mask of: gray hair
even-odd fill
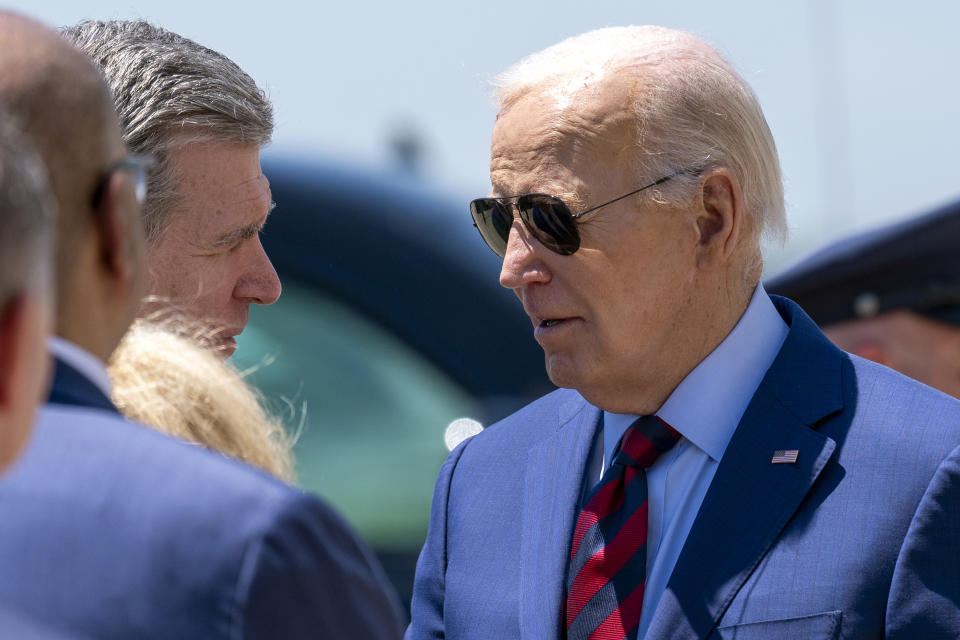
[[[51,281],[52,275],[53,245],[55,233],[55,204],[50,188],[45,166],[28,139],[14,123],[13,117],[0,108],[0,218],[3,231],[0,235],[0,309],[15,296],[29,291],[47,295],[52,293]]]
[[[640,182],[666,176],[683,169],[707,169],[724,166],[736,176],[742,188],[746,213],[753,222],[753,241],[758,248],[760,235],[783,242],[787,231],[781,171],[775,144],[757,99],[750,87],[715,50],[692,34],[653,26],[631,26],[600,29],[564,40],[517,63],[492,81],[502,108],[530,93],[552,97],[560,110],[585,93],[596,91],[600,83],[614,74],[637,78],[642,89],[636,92],[633,106],[637,121],[636,153]],[[696,175],[681,175],[652,192],[655,199],[663,198],[663,192],[689,193]]]
[[[184,37],[143,21],[85,21],[62,31],[64,36],[92,59],[102,72],[112,92],[127,146],[133,152],[152,155],[156,162],[149,175],[147,202],[143,208],[144,224],[148,240],[155,243],[167,228],[170,212],[178,202],[177,185],[169,159],[171,149],[193,142],[219,142],[264,145],[270,141],[273,129],[273,114],[270,102],[251,77],[225,56]]]

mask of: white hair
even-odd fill
[[[684,169],[728,168],[737,178],[743,191],[745,210],[753,223],[753,240],[758,248],[761,234],[771,240],[785,241],[787,230],[781,173],[775,143],[756,97],[750,87],[714,49],[690,33],[652,26],[609,27],[577,35],[525,58],[494,79],[495,94],[502,109],[527,95],[545,96],[555,101],[558,111],[569,107],[585,94],[596,92],[604,80],[616,75],[637,78],[639,90],[635,94],[633,106],[637,120],[636,136],[638,181],[658,179]],[[654,198],[662,198],[662,191],[689,192],[696,175],[681,175],[654,192]]]

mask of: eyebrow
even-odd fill
[[[516,198],[523,195],[528,195],[536,193],[549,195],[560,199],[569,207],[573,210],[585,209],[586,205],[583,199],[575,192],[567,190],[557,190],[543,189],[531,191],[527,191],[522,193],[506,194],[499,193],[497,188],[493,188],[489,197],[496,199],[503,199]]]
[[[215,248],[231,247],[241,242],[249,239],[257,235],[263,228],[268,220],[265,216],[264,219],[242,227],[228,231],[217,238],[213,244]],[[271,201],[270,208],[268,214],[276,207],[276,203]]]

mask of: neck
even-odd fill
[[[83,244],[77,249],[70,274],[58,280],[57,303],[56,335],[77,345],[99,358],[104,364],[108,361],[133,319],[136,308],[130,296],[128,285],[116,277],[104,266],[100,246],[96,242],[90,241]]]
[[[122,337],[124,330],[117,327],[118,319],[123,317],[123,312],[106,303],[99,294],[96,286],[74,288],[66,292],[61,292],[58,299],[58,311],[56,323],[56,335],[84,349],[106,363]],[[69,296],[70,291],[83,293]]]
[[[70,327],[58,328],[56,335],[61,338],[70,342],[82,348],[98,358],[104,363],[108,361],[116,344],[111,346],[104,336],[92,331],[84,331],[75,326],[68,326]]]

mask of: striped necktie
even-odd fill
[[[646,474],[645,470],[676,443],[680,434],[656,416],[641,416],[629,427],[622,438],[620,449],[598,486],[594,488],[578,517],[573,538],[567,584],[566,627],[568,640],[598,640],[634,638],[640,619],[646,576],[646,548],[648,516]]]

